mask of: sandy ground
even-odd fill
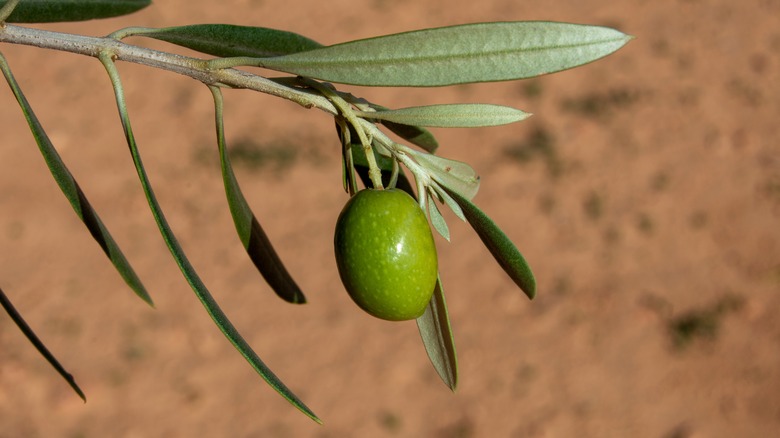
[[[227,126],[242,187],[286,263],[309,297],[309,305],[293,307],[276,298],[253,268],[235,236],[220,182],[208,89],[184,77],[121,64],[133,122],[151,178],[171,224],[208,286],[258,353],[325,422],[321,427],[296,411],[259,379],[213,325],[172,262],[148,211],[124,145],[107,78],[97,60],[23,47],[2,47],[29,98],[62,155],[149,288],[157,305],[153,311],[130,293],[84,229],[50,177],[7,87],[0,85],[0,286],[87,392],[88,404],[80,401],[22,337],[10,320],[0,314],[0,437],[627,437],[770,437],[780,433],[780,96],[780,1],[594,1],[528,2],[489,0],[479,2],[300,0],[295,2],[171,0],[126,18],[46,28],[98,35],[129,25],[161,26],[213,22],[268,26],[299,32],[326,44],[419,28],[482,21],[539,19],[610,25],[639,37],[615,55],[579,69],[528,81],[433,89],[346,89],[390,107],[449,102],[483,102],[511,105],[536,114],[530,120],[506,128],[438,130],[442,155],[470,162],[483,176],[477,203],[507,232],[533,265],[539,285],[538,298],[530,303],[497,266],[471,230],[449,213],[453,242],[439,241],[441,266],[459,353],[462,383],[454,395],[441,383],[426,358],[414,323],[386,323],[360,313],[342,290],[332,255],[332,229],[346,197],[341,188],[338,144],[329,116],[244,90],[227,92]]]

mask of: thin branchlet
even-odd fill
[[[297,103],[307,108],[316,108],[334,115],[339,113],[329,100],[317,93],[300,88],[289,87],[280,83],[250,72],[230,68],[214,70],[210,68],[207,60],[142,47],[119,41],[113,34],[106,37],[95,37],[31,28],[9,24],[0,27],[0,43],[18,44],[79,54],[97,58],[101,52],[108,51],[114,54],[115,60],[139,64],[184,75],[209,85],[245,89],[249,89],[281,98]]]

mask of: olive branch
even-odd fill
[[[450,233],[438,205],[447,206],[459,218],[469,223],[507,274],[530,299],[536,294],[536,281],[523,256],[497,225],[472,202],[479,189],[479,177],[470,165],[435,155],[439,144],[427,127],[486,127],[518,122],[531,115],[518,109],[490,104],[465,103],[389,109],[338,90],[332,83],[377,87],[437,87],[468,83],[517,80],[573,68],[607,56],[625,45],[632,37],[606,27],[550,22],[505,22],[469,24],[413,31],[325,46],[303,36],[282,30],[224,24],[202,24],[163,28],[127,27],[100,38],[38,29],[11,23],[39,23],[107,18],[131,13],[150,5],[150,0],[0,0],[0,43],[17,44],[89,56],[100,60],[110,78],[129,151],[150,209],[165,242],[191,288],[219,329],[258,373],[277,392],[314,421],[321,421],[263,362],[222,311],[182,250],[160,207],[138,151],[116,62],[130,62],[187,76],[206,85],[213,95],[217,144],[226,196],[239,239],[260,273],[279,297],[290,303],[306,303],[305,296],[283,264],[244,197],[230,163],[225,137],[222,88],[248,89],[287,100],[333,116],[340,139],[344,189],[351,195],[358,191],[358,179],[368,188],[398,187],[414,195],[435,230],[449,241]],[[54,179],[78,215],[132,291],[151,306],[152,299],[55,148],[16,81],[6,59],[0,51],[0,69],[15,96]],[[455,390],[458,380],[457,357],[440,277],[426,311],[417,321],[421,337],[432,364],[446,385]],[[0,303],[24,334],[81,397],[87,400],[73,378],[46,348],[0,288]],[[195,58],[124,42],[130,37],[155,39],[196,51],[213,58]],[[247,69],[273,70],[287,75],[271,78]],[[409,144],[393,141],[384,130],[393,132]],[[406,177],[401,165],[412,174],[414,185]]]

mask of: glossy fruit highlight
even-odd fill
[[[336,260],[340,276],[345,288],[355,303],[371,315],[382,319],[395,321],[414,319],[422,315],[431,298],[438,276],[437,254],[434,241],[426,216],[412,197],[405,192],[397,189],[378,190],[366,189],[357,193],[347,202],[338,219],[334,239]]]

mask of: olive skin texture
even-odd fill
[[[337,221],[334,239],[336,261],[343,285],[354,302],[368,313],[378,318],[394,321],[415,319],[423,314],[432,296],[438,277],[438,261],[434,240],[425,214],[414,199],[406,192],[396,189],[375,190],[366,189],[358,192],[347,202]]]

